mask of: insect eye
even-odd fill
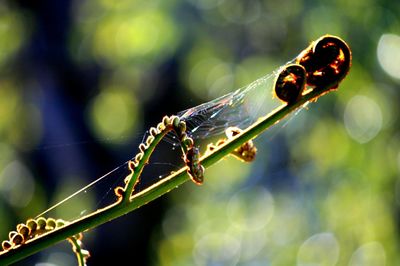
[[[275,82],[274,94],[282,101],[288,104],[294,103],[301,95],[305,86],[306,76],[306,72],[304,67],[300,65],[296,64],[292,64],[284,67],[280,72]]]
[[[338,37],[327,35],[312,43],[304,52],[300,54],[296,61],[300,64],[305,67],[307,74],[307,85],[311,86],[328,88],[331,87],[332,89],[336,88],[338,84],[348,73],[351,63],[351,53],[347,44]]]

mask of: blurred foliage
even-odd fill
[[[400,163],[399,105],[400,91],[400,3],[396,1],[315,1],[219,0],[131,1],[87,0],[68,2],[70,12],[65,38],[60,38],[67,51],[68,62],[84,75],[77,89],[73,71],[66,71],[52,58],[60,58],[58,53],[51,54],[50,64],[43,68],[42,55],[56,47],[38,42],[43,25],[32,23],[35,9],[21,1],[21,5],[0,3],[0,236],[4,237],[13,225],[44,210],[49,202],[54,202],[71,190],[71,184],[85,184],[85,176],[100,175],[99,171],[78,171],[73,167],[112,167],[103,163],[113,156],[121,162],[132,153],[132,144],[140,142],[143,125],[154,124],[161,116],[217,97],[269,73],[292,58],[311,41],[327,33],[340,36],[348,42],[353,51],[353,67],[339,90],[321,99],[298,114],[271,141],[270,134],[261,135],[257,142],[259,153],[256,162],[249,166],[229,157],[206,171],[205,185],[199,188],[189,183],[168,196],[169,205],[158,228],[144,233],[152,237],[148,254],[134,254],[159,265],[399,265]],[[91,164],[83,148],[50,150],[51,155],[37,154],[49,145],[85,141],[89,134],[106,153],[93,152],[94,160]],[[121,249],[136,237],[128,236],[127,242],[117,242],[125,257],[132,256],[131,249]],[[75,204],[78,209],[94,208],[96,202],[91,196],[86,205]],[[61,108],[72,110],[70,115],[59,116]],[[74,81],[62,86],[59,81],[66,78]],[[94,247],[93,256],[101,260],[102,256]],[[92,67],[97,71],[94,83],[91,78]],[[31,50],[43,52],[33,56],[27,56]],[[63,69],[57,75],[51,67]],[[75,122],[82,112],[82,124]],[[57,16],[58,9],[48,9]],[[132,231],[143,230],[130,225]],[[112,228],[117,236],[120,228]],[[49,32],[58,32],[55,25]],[[48,163],[44,172],[43,159]],[[87,133],[76,136],[78,130]]]

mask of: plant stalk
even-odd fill
[[[119,201],[80,218],[66,225],[35,238],[16,248],[0,254],[0,265],[6,265],[17,262],[28,256],[38,252],[50,246],[66,239],[78,233],[83,232],[112,220],[130,212],[156,199],[181,185],[190,179],[187,173],[187,166],[161,180],[142,191],[132,196],[130,201]],[[332,90],[328,88],[324,90],[315,89],[302,96],[298,101],[292,104],[280,106],[267,115],[261,118],[255,123],[236,136],[217,147],[211,152],[201,157],[200,162],[206,168],[214,164],[224,157],[228,155],[242,144],[256,137],[261,133],[280,121],[295,110],[317,99],[322,95]]]

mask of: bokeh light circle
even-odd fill
[[[298,251],[297,260],[297,265],[300,266],[316,265],[333,266],[338,262],[340,248],[338,242],[335,237],[332,233],[318,233],[308,238],[300,247]]]
[[[20,208],[25,207],[29,204],[32,199],[35,189],[35,185],[32,174],[27,167],[18,161],[12,161],[3,170],[0,175],[0,194],[7,200],[9,204],[16,208]]]
[[[233,195],[228,204],[227,209],[227,214],[231,223],[235,226],[239,227],[241,230],[250,231],[259,230],[263,228],[268,224],[272,217],[274,213],[274,201],[273,197],[269,191],[262,187],[252,187],[240,191]]]
[[[364,143],[368,142],[374,138],[380,131],[382,127],[382,113],[380,108],[374,100],[367,96],[357,95],[352,98],[348,103],[345,110],[344,117],[344,121],[346,129],[349,135],[355,140],[360,143]]]
[[[393,34],[383,34],[380,38],[378,43],[377,50],[377,57],[380,64],[383,70],[393,78],[400,79],[400,36]]]
[[[201,238],[196,244],[193,252],[194,258],[196,265],[235,265],[239,259],[240,255],[240,240],[235,238],[229,234],[221,233],[210,233]]]
[[[363,245],[358,248],[353,254],[350,260],[349,265],[350,266],[374,266],[378,265],[382,266],[386,265],[386,254],[384,248],[381,243],[377,242],[373,241],[375,242],[370,242]]]
[[[98,138],[102,139],[106,138],[110,141],[117,143],[128,136],[133,137],[133,132],[138,122],[140,116],[139,111],[139,107],[137,102],[132,94],[125,90],[113,89],[106,90],[99,94],[92,102],[89,109],[89,115],[91,127]]]

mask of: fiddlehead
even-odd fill
[[[145,142],[139,145],[139,151],[134,158],[134,159],[128,162],[130,173],[125,179],[125,187],[123,188],[119,186],[114,189],[115,194],[118,196],[119,200],[129,200],[129,199],[133,192],[135,187],[140,180],[140,176],[151,155],[156,147],[169,131],[173,131],[177,134],[183,155],[183,159],[188,168],[187,172],[195,184],[202,184],[204,168],[200,165],[199,160],[200,155],[198,149],[194,145],[193,139],[188,136],[186,132],[186,123],[182,121],[176,116],[165,116],[161,122],[155,127],[150,128],[149,133],[150,133]]]
[[[230,154],[234,156],[236,158],[244,162],[252,162],[255,158],[257,153],[257,149],[252,140],[249,140],[237,148],[232,152]],[[233,138],[244,131],[237,127],[230,127],[225,130],[225,133],[227,137],[227,139],[221,139],[215,144],[209,144],[207,147],[207,152],[213,152],[217,147],[222,145],[227,141]]]
[[[336,89],[338,85],[348,73],[351,65],[351,51],[347,44],[341,39],[335,36],[326,35],[311,43],[296,59],[296,63],[301,65],[306,69],[307,85],[314,87],[323,89],[330,88],[330,90]]]
[[[201,165],[200,160],[200,153],[198,148],[193,146],[191,148],[190,147],[184,157],[184,160],[188,168],[187,172],[189,175],[191,179],[195,184],[200,185],[203,183],[204,179],[204,172],[205,170],[203,166]]]
[[[306,71],[304,67],[300,65],[296,64],[291,64],[282,68],[276,79],[274,88],[273,92],[276,97],[280,99],[280,100],[289,104],[296,102],[301,96],[306,84]]]
[[[68,224],[68,222],[61,219],[56,220],[52,218],[40,217],[36,219],[28,219],[26,223],[21,223],[16,226],[16,231],[9,231],[9,240],[2,241],[2,247],[3,251],[0,252],[1,255],[7,252],[12,249],[16,249],[22,245],[52,231],[64,226]],[[89,252],[82,248],[82,244],[81,240],[83,236],[81,232],[79,234],[69,237],[67,240],[71,243],[73,251],[77,257],[78,263],[81,266],[86,265],[86,261],[90,256]]]
[[[25,241],[22,226],[20,232],[10,234],[10,239],[2,244],[9,252],[0,253],[0,264],[13,263],[43,248],[75,234],[94,227],[127,213],[151,201],[184,183],[187,179],[186,170],[192,179],[202,177],[204,170],[201,165],[208,167],[229,154],[234,154],[241,149],[253,152],[252,145],[250,141],[297,109],[317,99],[322,95],[336,88],[347,73],[351,63],[351,54],[346,44],[337,37],[329,36],[324,36],[309,46],[297,59],[295,65],[302,66],[305,70],[307,91],[300,92],[300,97],[295,93],[286,90],[301,84],[301,71],[297,71],[295,67],[284,73],[280,73],[283,91],[279,92],[275,91],[276,96],[287,104],[279,106],[274,110],[262,117],[259,116],[248,125],[244,127],[242,132],[233,137],[219,141],[214,147],[212,152],[201,157],[191,138],[181,134],[181,147],[183,151],[183,156],[187,167],[173,173],[148,189],[139,194],[128,204],[123,205],[116,203],[92,213],[57,230],[48,231],[46,237],[41,237],[35,241],[14,252]],[[179,118],[171,125],[171,121],[164,121],[155,128],[150,129],[150,135],[143,144],[138,147],[140,151],[129,164],[132,173],[127,177],[125,186],[116,188],[115,191],[120,200],[129,200],[143,168],[147,164],[149,157],[159,141],[170,131],[179,129],[181,133],[186,133]],[[249,91],[254,91],[270,78],[262,78],[244,89],[235,91],[217,100],[190,109],[181,117],[189,119],[192,113],[211,112],[217,111],[224,115],[224,109],[229,111],[231,107],[238,108]],[[224,118],[233,119],[237,112],[232,112],[233,116],[224,116]],[[224,129],[230,125],[238,125],[235,121],[229,124],[224,124]],[[218,116],[211,115],[206,119],[218,119]],[[238,153],[241,160],[246,160],[242,153]],[[26,244],[31,243],[28,238]],[[282,69],[288,70],[288,66]],[[300,78],[296,76],[300,73]],[[314,58],[319,56],[323,58]]]

